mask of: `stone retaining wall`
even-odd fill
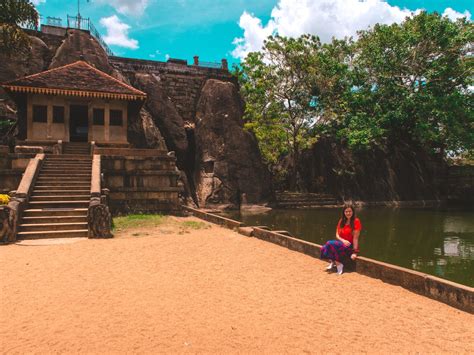
[[[371,277],[376,278],[388,283],[403,287],[411,291],[447,304],[458,309],[474,314],[474,288],[452,282],[430,275],[364,257],[358,257],[355,266],[355,271],[361,274]],[[244,235],[258,238],[319,259],[321,246],[317,244],[305,241],[279,233],[267,230],[260,227],[245,227],[243,223],[203,211],[188,207],[183,206],[183,209],[197,217],[216,224],[233,229]]]
[[[108,203],[110,210],[113,215],[144,212],[151,213],[168,213],[177,214],[180,210],[178,193],[181,189],[178,185],[179,172],[175,170],[175,157],[157,154],[150,156],[149,151],[140,154],[139,150],[135,150],[136,155],[101,155],[101,169],[104,179],[103,186],[109,190]]]

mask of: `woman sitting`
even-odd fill
[[[340,261],[347,257],[351,257],[352,260],[355,260],[359,251],[359,237],[362,226],[360,220],[356,218],[354,208],[350,205],[345,205],[342,211],[342,216],[338,223],[336,230],[336,236],[337,240],[329,240],[321,249],[321,259],[329,259],[331,263],[327,266],[327,270],[331,270],[336,265],[338,275],[343,274],[343,263]]]

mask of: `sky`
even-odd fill
[[[296,37],[304,33],[309,33],[319,36],[323,42],[328,42],[333,37],[339,38],[356,35],[356,31],[368,28],[376,23],[387,23],[402,22],[405,17],[422,10],[431,12],[435,11],[452,19],[463,17],[474,20],[474,1],[464,0],[274,0],[89,0],[79,0],[81,17],[89,17],[115,55],[126,57],[163,61],[169,58],[186,59],[190,65],[195,55],[199,56],[200,61],[219,62],[225,57],[230,64],[237,63],[250,52],[259,50],[267,36],[273,33]],[[62,22],[65,26],[67,15],[75,16],[78,11],[78,0],[32,0],[45,23],[48,16],[62,18]]]

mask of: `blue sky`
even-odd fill
[[[453,19],[461,16],[474,17],[474,2],[465,0],[386,0],[235,0],[89,0],[80,0],[81,16],[90,18],[116,55],[128,57],[165,61],[168,57],[184,59],[191,63],[194,55],[199,55],[201,61],[219,62],[224,57],[231,63],[237,62],[249,52],[260,49],[264,38],[274,31],[287,36],[297,36],[303,33],[311,33],[317,35],[324,41],[329,41],[331,37],[342,37],[355,34],[356,30],[363,29],[378,22],[386,23],[399,22],[413,11],[424,9],[428,11],[436,11]],[[43,18],[49,16],[62,18],[65,25],[66,14],[75,15],[77,11],[77,0],[33,0]]]

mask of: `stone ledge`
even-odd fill
[[[430,275],[405,268],[364,257],[358,257],[355,266],[355,271],[363,275],[379,279],[385,282],[402,287],[423,296],[428,297],[469,313],[474,314],[474,288],[446,280]],[[220,216],[185,206],[183,206],[183,209],[204,220],[234,229],[246,236],[252,236],[316,258],[319,258],[321,245],[294,238],[258,227],[246,227],[243,223]]]

